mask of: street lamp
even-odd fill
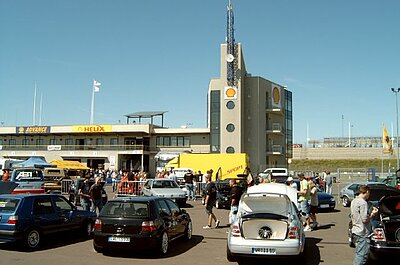
[[[391,91],[395,94],[396,110],[396,136],[397,142],[396,140],[397,150],[397,169],[399,169],[399,133],[398,116],[398,101],[397,96],[400,91],[400,88],[394,89],[395,88],[391,88]]]

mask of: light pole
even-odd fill
[[[399,135],[398,114],[398,101],[397,96],[400,91],[400,88],[394,89],[395,88],[391,88],[392,92],[395,94],[396,110],[396,136],[397,142],[396,140],[397,150],[397,169],[399,169]]]

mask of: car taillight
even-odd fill
[[[143,221],[142,224],[142,232],[153,232],[157,230],[157,228],[154,222],[152,221]]]
[[[241,236],[240,229],[239,225],[235,224],[234,223],[231,227],[231,233],[232,237],[239,237]]]
[[[102,223],[101,220],[97,219],[96,219],[94,227],[94,230],[99,231],[100,231],[102,227]]]
[[[7,222],[7,224],[16,225],[18,220],[18,216],[10,216],[10,217]]]
[[[288,237],[290,239],[298,239],[299,237],[299,233],[298,229],[299,230],[298,226],[289,226]]]
[[[383,228],[375,228],[372,236],[372,239],[376,241],[386,241],[385,234]]]

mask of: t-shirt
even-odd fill
[[[210,196],[209,197],[208,200],[208,204],[213,204],[215,202],[216,198],[216,191],[217,193],[216,185],[214,183],[210,182],[206,184],[205,191],[206,195]]]
[[[238,206],[240,198],[243,192],[241,188],[239,186],[235,185],[231,188],[230,194],[231,198],[230,196],[231,202],[231,206]],[[233,198],[235,201],[232,205]]]
[[[102,198],[102,189],[104,189],[100,186],[102,185],[94,184],[90,189],[89,193],[90,195],[94,200],[98,200]]]
[[[368,203],[363,199],[359,197],[356,197],[356,198],[352,200],[350,209],[351,211],[352,229],[352,233],[353,233],[359,236],[368,236],[371,232],[372,231],[371,224],[370,222],[366,223],[362,223],[365,222],[368,218]]]
[[[308,181],[306,179],[302,179],[304,180],[300,181],[300,191],[307,190],[307,193],[305,195],[301,195],[299,196],[299,200],[300,202],[304,200],[310,200],[310,191]]]
[[[311,193],[310,205],[313,206],[318,206],[319,203],[318,198],[318,192],[316,187],[315,185],[312,189],[311,187],[310,195]]]

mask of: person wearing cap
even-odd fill
[[[298,191],[299,199],[300,209],[304,218],[305,218],[306,225],[304,229],[304,231],[310,231],[312,230],[310,224],[310,207],[309,202],[311,198],[310,194],[310,190],[308,182],[305,178],[303,173],[299,173],[298,176],[300,180],[300,190]]]
[[[297,191],[298,187],[296,182],[295,184],[293,177],[289,176],[286,181],[289,186],[296,189]]]
[[[10,170],[8,169],[3,169],[3,172],[2,181],[10,181]]]

